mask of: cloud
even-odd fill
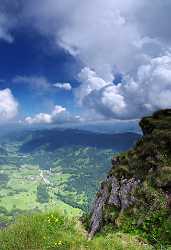
[[[27,124],[31,125],[38,124],[61,124],[65,123],[78,122],[80,121],[80,117],[78,116],[74,116],[69,113],[64,107],[56,105],[53,109],[51,113],[50,114],[44,113],[40,113],[34,116],[35,117],[30,117],[30,116],[25,118],[24,123]]]
[[[14,34],[14,29],[16,29],[21,26],[22,23],[21,20],[19,21],[21,14],[22,4],[23,0],[15,0],[11,1],[5,0],[1,0],[0,7],[0,43],[1,41],[1,40],[11,43],[14,41],[15,37],[13,36]]]
[[[67,91],[71,91],[72,89],[72,87],[70,83],[56,83],[52,85],[58,89],[64,90]]]
[[[33,90],[38,89],[42,90],[40,91],[45,91],[49,89],[51,85],[50,84],[46,78],[41,76],[40,77],[38,76],[17,76],[11,81],[14,83],[27,84],[29,87],[30,85]]]
[[[13,42],[13,38],[9,31],[10,29],[10,22],[6,16],[0,13],[0,39],[4,40],[9,43],[12,43]]]
[[[17,76],[11,81],[14,83],[25,84],[31,87],[31,89],[36,90],[40,90],[41,92],[48,91],[52,90],[54,86],[57,89],[68,91],[72,90],[72,87],[70,83],[57,83],[53,84],[48,81],[45,77],[41,76]]]
[[[137,10],[136,14],[136,18],[139,31],[145,36],[146,36],[160,40],[160,41],[169,45],[171,41],[171,36],[169,20],[170,20],[171,2],[170,0],[166,0],[164,1],[160,0],[156,0],[155,2],[146,0],[147,1],[143,1],[142,0],[143,4],[140,9]]]
[[[135,0],[86,0],[74,0],[58,2],[55,0],[32,0],[28,1],[18,0],[21,4],[21,10],[22,22],[29,30],[33,29],[45,36],[80,61],[83,68],[78,77],[82,85],[75,92],[76,97],[78,104],[104,117],[109,118],[132,119],[151,112],[156,109],[170,107],[170,76],[171,34],[170,25],[171,0],[156,0],[155,2],[147,0],[143,0],[139,1]],[[118,85],[113,84],[117,72],[123,76],[123,80]],[[5,24],[3,30],[8,36],[11,25]]]
[[[146,0],[139,1],[133,0],[122,1],[114,0],[102,1],[104,0],[70,1],[65,0],[60,4],[53,0],[46,1],[42,0],[40,6],[40,1],[37,0],[33,10],[33,5],[29,2],[30,14],[35,21],[35,28],[44,35],[49,36],[59,45],[79,60],[85,66],[78,76],[82,84],[75,92],[79,104],[107,118],[111,118],[132,119],[148,113],[159,108],[170,107],[170,79],[162,74],[162,72],[168,73],[170,65],[170,42],[171,33],[169,25],[171,6],[170,0],[165,1],[157,0],[155,4]],[[115,74],[119,72],[123,75],[123,80],[119,85],[114,85]]]
[[[117,85],[113,84],[113,82],[106,82],[101,78],[93,71],[87,68],[83,69],[79,76],[82,84],[76,91],[75,95],[80,105],[85,106],[95,111],[101,115],[106,118],[131,119],[138,118],[146,114],[150,114],[152,112],[161,108],[171,108],[171,53],[161,57],[153,58],[148,64],[142,65],[139,68],[136,77],[132,78],[128,75],[124,77],[122,82]]]
[[[112,0],[105,2],[102,0],[89,1],[65,0],[58,4],[53,0],[39,0],[35,2],[31,1],[25,4],[25,19],[30,20],[30,25],[35,27],[40,33],[47,36],[71,54],[82,61],[87,66],[95,69],[97,73],[106,78],[111,80],[113,77],[114,64],[121,68],[128,68],[127,59],[134,55],[137,49],[134,45],[134,41],[139,40],[139,35],[136,26],[133,22],[127,20],[130,13],[134,11],[141,4],[137,4],[135,0],[127,0],[127,2]],[[72,7],[72,12],[70,11]]]
[[[34,116],[35,117],[30,117],[30,116],[25,118],[25,123],[30,124],[28,125],[37,124],[48,124],[52,123],[52,120],[51,115],[45,113],[41,113]]]
[[[9,89],[3,89],[5,90],[0,90],[0,123],[9,121],[16,117],[17,113],[18,113],[18,109],[19,105],[12,94],[11,90]]]

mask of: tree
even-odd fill
[[[45,184],[40,183],[37,187],[37,201],[41,203],[48,203],[49,201],[49,197],[50,199],[47,188]]]

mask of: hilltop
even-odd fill
[[[101,187],[97,195],[91,215],[89,230],[90,239],[99,231],[110,225],[113,227],[113,230],[120,230],[129,233],[137,234],[145,238],[151,243],[155,245],[171,245],[171,109],[155,112],[152,116],[143,118],[140,123],[143,133],[143,137],[139,140],[134,148],[125,153],[113,157],[112,163],[112,167],[106,179],[101,185]]]

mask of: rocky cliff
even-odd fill
[[[133,149],[127,152],[114,157],[112,161],[112,167],[105,181],[102,183],[93,206],[89,226],[89,237],[91,238],[99,231],[106,227],[106,225],[112,225],[113,229],[131,233],[139,234],[154,244],[160,242],[171,245],[171,170],[171,109],[156,112],[150,117],[145,117],[139,122],[144,134]]]

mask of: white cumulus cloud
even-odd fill
[[[100,114],[104,117],[110,118],[127,119],[131,119],[138,118],[146,114],[149,114],[154,111],[161,108],[171,108],[171,54],[167,54],[167,55],[151,59],[148,64],[142,65],[138,68],[137,74],[134,78],[127,75],[123,80],[123,82],[116,85],[111,82],[106,82],[101,78],[93,71],[87,68],[84,69],[79,76],[82,84],[76,91],[75,95],[78,100],[79,104],[86,106],[96,112]]]
[[[56,83],[52,85],[58,89],[64,90],[67,91],[71,91],[72,89],[72,87],[70,83]]]
[[[30,116],[25,118],[24,123],[31,125],[38,124],[59,124],[73,122],[78,122],[80,121],[80,117],[78,116],[73,116],[70,112],[65,109],[67,108],[57,105],[55,105],[51,113],[49,114],[45,113],[41,113],[34,115],[36,116],[30,117]]]
[[[5,90],[0,90],[0,123],[2,122],[6,122],[11,120],[16,117],[16,116],[18,112],[18,107],[19,107],[18,103],[12,94],[11,90],[9,89],[3,89]]]
[[[70,91],[72,90],[72,87],[70,83],[62,83],[56,82],[58,83],[53,84],[49,81],[48,81],[46,77],[42,76],[16,76],[16,77],[12,79],[13,84],[14,83],[21,84],[25,84],[31,87],[31,89],[36,90],[38,90],[42,92],[52,90],[54,86],[57,89],[61,90]]]
[[[107,118],[112,118],[132,119],[151,112],[160,108],[170,108],[170,76],[171,34],[170,23],[171,1],[167,0],[163,1],[159,0],[154,1],[144,0],[139,1],[135,0],[86,0],[65,0],[61,1],[51,0],[32,0],[28,1],[18,0],[13,2],[20,2],[22,7],[21,10],[22,23],[29,29],[33,29],[49,39],[74,57],[79,61],[83,68],[78,77],[81,81],[81,85],[75,92],[79,104]],[[5,25],[0,23],[0,30],[2,29],[5,34],[10,34],[11,23],[7,25],[7,20]],[[123,77],[123,81],[116,85],[113,84],[116,73],[120,73]],[[57,86],[62,89],[62,84]]]
[[[25,123],[30,124],[28,125],[37,124],[48,124],[52,123],[52,119],[51,115],[44,113],[40,113],[38,114],[37,114],[33,117],[28,116],[28,117],[25,118]]]
[[[26,6],[31,10],[27,16],[28,20],[31,16],[35,21],[35,28],[44,35],[49,36],[59,45],[76,58],[81,61],[84,67],[78,76],[81,82],[81,86],[75,91],[78,103],[107,118],[116,118],[129,119],[136,118],[160,108],[170,107],[170,83],[169,72],[170,62],[164,60],[170,60],[171,42],[170,20],[171,2],[168,0],[164,1],[158,0],[154,3],[147,0],[138,1],[134,0],[95,0],[79,1],[73,0],[69,1],[65,0],[60,4],[53,0],[41,0],[41,5],[39,0],[34,3],[32,1]],[[112,84],[117,72],[123,75],[123,81],[117,85]]]

